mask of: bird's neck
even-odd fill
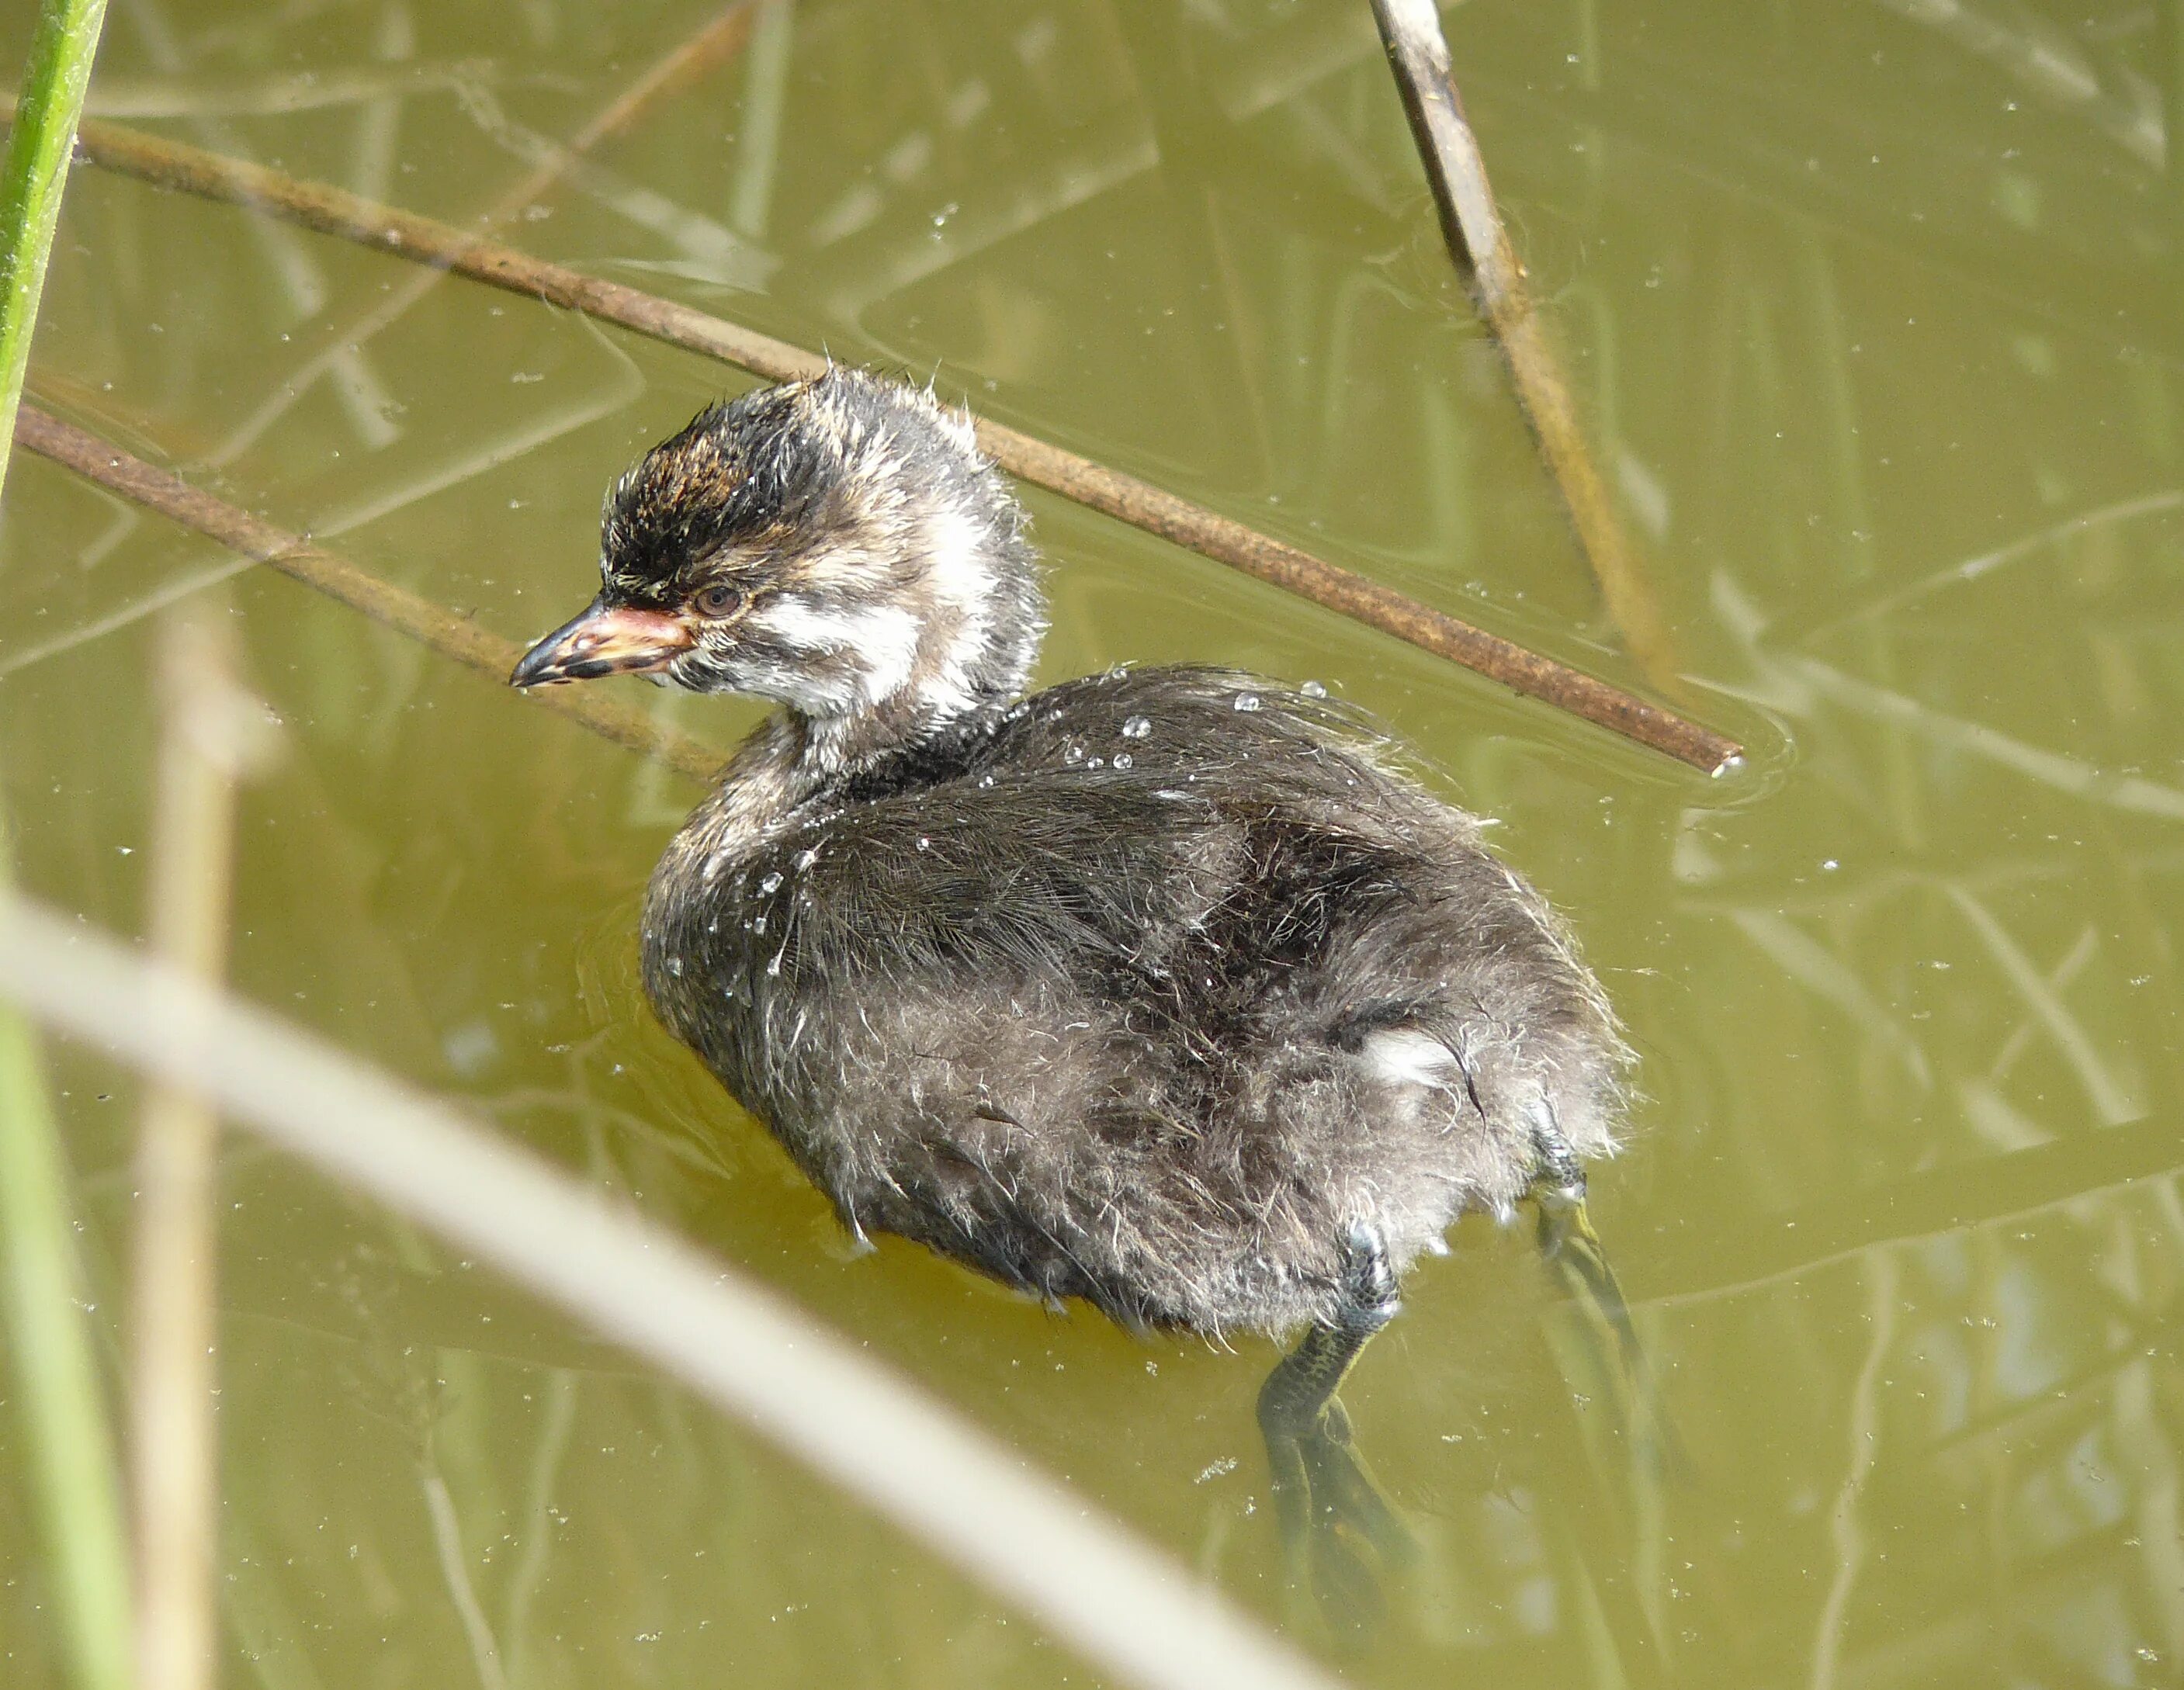
[[[830,787],[852,782],[878,765],[958,737],[994,715],[1006,701],[1005,695],[950,702],[950,708],[935,709],[929,701],[909,696],[884,699],[873,707],[850,713],[807,715],[792,709],[787,712],[797,743],[791,764],[792,786],[814,796]]]
[[[976,523],[952,510],[928,523],[913,601],[893,608],[891,616],[916,628],[914,639],[900,643],[876,637],[861,648],[867,660],[844,697],[827,694],[788,699],[796,732],[795,761],[805,781],[815,783],[851,777],[878,762],[959,737],[994,716],[1024,691],[1045,627],[1044,607],[1029,548],[1019,536],[1012,503],[992,510]],[[876,630],[884,625],[881,613],[866,614]]]
[[[766,719],[731,755],[712,792],[694,809],[677,842],[677,851],[726,866],[777,837],[855,798],[862,784],[876,778],[889,785],[932,778],[960,762],[967,743],[978,740],[1000,720],[1006,700],[1001,698],[940,717],[928,710],[902,717],[883,708],[843,716],[814,716],[788,707]]]

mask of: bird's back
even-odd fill
[[[1603,1000],[1541,903],[1478,844],[1476,825],[1390,768],[1380,738],[1340,706],[1225,671],[1151,669],[1076,681],[866,770],[750,834],[724,835],[718,801],[700,809],[656,875],[646,919],[646,982],[666,1021],[778,1136],[855,1227],[905,1233],[1050,1296],[1085,1295],[1125,1320],[1279,1328],[1320,1315],[1338,1286],[1349,1225],[1369,1217],[1401,1267],[1468,1205],[1507,1206],[1536,1173],[1543,1126],[1581,1152],[1606,1148],[1622,1050]]]

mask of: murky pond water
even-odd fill
[[[230,594],[285,755],[244,800],[232,969],[248,996],[480,1114],[772,1283],[1368,1684],[2176,1684],[2184,1655],[2179,916],[2184,914],[2184,181],[2163,142],[2184,101],[2174,6],[1469,0],[1446,14],[1472,113],[1678,642],[1688,704],[1752,742],[1751,767],[1712,783],[1200,559],[1036,494],[1056,613],[1042,675],[1188,659],[1318,679],[1392,721],[1574,920],[1643,1055],[1630,1151],[1596,1176],[1595,1217],[1634,1302],[1685,1456],[1659,1484],[1635,1480],[1524,1230],[1466,1221],[1346,1393],[1362,1442],[1419,1545],[1373,1636],[1331,1639],[1284,1587],[1251,1408],[1272,1348],[1130,1337],[1083,1311],[1054,1317],[901,1243],[855,1257],[816,1195],[644,1012],[634,971],[635,899],[694,789],[477,677],[28,458],[11,471],[0,538],[0,759],[20,874],[36,893],[125,934],[144,922],[155,607],[187,592]],[[858,360],[881,363],[1613,678],[1635,681],[1440,243],[1363,0],[1017,4],[794,0],[605,139],[509,225],[521,245]],[[1043,1685],[1087,1682],[1082,1663],[854,1504],[488,1274],[239,1137],[224,1156],[222,1625],[232,1685]],[[31,397],[517,638],[557,622],[590,591],[599,492],[632,455],[742,376],[525,301],[444,280],[385,321],[403,263],[84,169],[70,187]],[[115,0],[93,109],[465,223],[716,14],[699,3],[437,9],[377,0],[262,7]],[[106,1320],[131,1219],[129,1076],[64,1046],[53,1057]],[[9,1684],[60,1680],[14,1419],[0,1415],[0,1650]],[[627,692],[724,746],[757,707]]]

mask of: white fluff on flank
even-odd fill
[[[1362,1055],[1368,1066],[1379,1077],[1391,1083],[1446,1087],[1454,1084],[1461,1076],[1461,1067],[1454,1054],[1444,1043],[1427,1033],[1410,1029],[1392,1029],[1373,1033],[1363,1042]]]

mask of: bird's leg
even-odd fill
[[[1274,1500],[1285,1552],[1294,1570],[1309,1565],[1313,1587],[1329,1620],[1368,1625],[1380,1609],[1379,1567],[1409,1548],[1409,1537],[1355,1449],[1351,1421],[1335,1392],[1368,1342],[1394,1316],[1401,1304],[1384,1242],[1377,1230],[1360,1223],[1347,1239],[1340,1301],[1331,1315],[1314,1325],[1270,1374],[1259,1395],[1257,1414],[1268,1456]]]
[[[1565,1287],[1583,1318],[1591,1367],[1624,1429],[1633,1457],[1644,1466],[1657,1470],[1678,1465],[1679,1455],[1673,1431],[1657,1398],[1655,1384],[1622,1288],[1585,1209],[1585,1177],[1574,1152],[1546,1109],[1533,1126],[1539,1165],[1535,1192],[1539,1211],[1537,1238],[1542,1259]]]
[[[1573,1148],[1551,1121],[1535,1126],[1534,1136],[1540,1159],[1535,1192],[1539,1210],[1538,1242],[1544,1259],[1611,1333],[1613,1346],[1628,1370],[1638,1365],[1638,1343],[1626,1300],[1585,1209],[1585,1176]]]

